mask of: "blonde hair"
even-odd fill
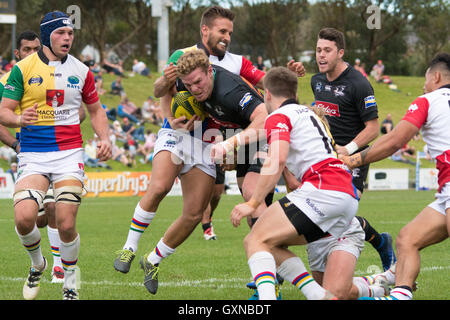
[[[189,74],[195,70],[195,69],[200,68],[206,73],[210,65],[210,62],[208,57],[204,51],[197,49],[193,49],[195,50],[190,50],[185,53],[178,59],[177,64],[177,70],[178,76],[185,76]]]

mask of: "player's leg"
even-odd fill
[[[26,250],[31,260],[31,265],[28,276],[23,288],[23,295],[25,299],[30,300],[36,297],[40,288],[40,281],[43,271],[46,269],[47,263],[42,253],[40,244],[41,240],[41,235],[36,225],[36,221],[39,207],[42,202],[49,183],[48,179],[42,175],[32,174],[33,175],[23,176],[16,182],[14,196],[14,210],[15,226],[16,232],[22,244]]]
[[[441,242],[449,237],[446,226],[446,216],[443,214],[428,206],[422,210],[420,214],[404,227],[400,231],[396,240],[396,244],[398,256],[396,267],[396,278],[395,282],[396,286],[391,292],[391,296],[400,299],[412,299],[412,289],[420,271],[420,250],[429,246]]]
[[[244,241],[244,245],[247,254],[249,267],[256,284],[259,296],[259,299],[276,299],[275,288],[275,275],[277,271],[282,275],[284,279],[291,282],[301,290],[308,299],[319,299],[326,296],[326,290],[320,287],[311,277],[300,258],[296,257],[292,252],[286,248],[290,245],[300,245],[308,243],[305,236],[298,231],[300,227],[298,224],[294,225],[283,207],[282,202],[276,202],[265,211],[254,225]],[[304,227],[309,229],[308,223],[305,222]],[[316,231],[305,231],[309,234]],[[279,264],[278,270],[275,266]]]
[[[393,247],[393,243],[392,236],[386,232],[380,233],[374,228],[370,224],[366,219],[362,217],[358,217],[358,218],[365,233],[365,240],[371,244],[377,251],[379,253],[383,268],[384,271],[388,270],[391,265],[396,262],[396,258],[395,253]],[[364,165],[354,169],[353,172],[353,179],[352,181],[357,190],[358,196],[360,199],[363,193],[369,169],[369,165]]]
[[[216,178],[213,193],[209,204],[203,215],[201,223],[202,223],[203,235],[206,240],[216,240],[217,238],[213,228],[212,221],[212,216],[214,212],[217,207],[225,188],[224,182],[225,180],[225,173],[218,164],[216,167]]]
[[[60,250],[60,255],[61,261],[64,271],[63,299],[68,300],[74,300],[79,299],[79,269],[77,265],[80,248],[80,236],[76,228],[76,219],[83,191],[82,178],[78,176],[66,175],[62,175],[55,178],[53,182],[55,200],[56,216],[56,223],[61,241]]]
[[[200,222],[203,214],[211,198],[212,190],[214,183],[214,172],[210,176],[196,166],[180,176],[183,195],[183,210],[182,215],[175,220],[169,227],[152,252],[146,255],[141,258],[141,266],[144,270],[145,274],[144,284],[150,293],[156,294],[158,286],[158,281],[159,265],[161,261],[175,252],[176,248],[186,240]]]
[[[64,272],[61,261],[60,252],[60,247],[61,241],[59,237],[59,234],[56,223],[56,205],[54,197],[54,190],[50,186],[44,198],[43,204],[45,215],[47,218],[48,223],[47,226],[47,232],[53,258],[52,277],[52,283],[64,283]]]
[[[353,284],[353,277],[357,259],[354,254],[341,250],[337,250],[330,253],[327,260],[326,268],[323,279],[322,286],[326,289],[330,290],[339,300],[346,300],[351,298],[350,294]]]
[[[128,233],[127,238],[122,250],[118,251],[118,255],[114,262],[114,268],[123,273],[127,273],[129,269],[137,251],[139,242],[144,232],[150,224],[155,216],[157,208],[162,200],[170,191],[177,176],[181,170],[183,165],[173,161],[173,153],[163,150],[155,154],[152,164],[152,173],[148,187],[144,195],[136,206],[133,215]]]

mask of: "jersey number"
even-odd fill
[[[317,129],[319,133],[322,137],[323,142],[326,149],[328,153],[332,153],[332,147],[329,141],[329,137],[325,134],[317,121],[312,115],[310,118],[313,124]]]

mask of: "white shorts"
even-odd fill
[[[358,201],[347,193],[331,190],[318,189],[310,183],[306,182],[299,188],[287,194],[286,197],[298,208],[316,225],[324,232],[327,232],[338,238],[343,234],[348,227],[351,221],[355,216],[358,209]]]
[[[442,187],[441,192],[435,194],[435,196],[436,200],[430,204],[428,206],[432,208],[440,213],[444,215],[446,215],[446,209],[450,208],[450,182],[448,182]]]
[[[308,244],[307,249],[309,264],[311,271],[325,272],[326,265],[328,256],[333,252],[338,250],[347,252],[353,255],[358,259],[363,248],[364,248],[365,238],[365,234],[357,218],[353,218],[349,227],[339,239],[333,236],[324,237]]]
[[[16,183],[25,177],[36,174],[46,176],[50,182],[55,182],[65,176],[70,176],[75,178],[84,183],[84,175],[83,148],[77,148],[77,149],[49,152],[21,152],[17,155],[18,159],[18,175]]]
[[[172,161],[176,164],[184,164],[180,174],[188,173],[193,167],[197,167],[210,176],[214,178],[216,177],[216,167],[210,156],[211,143],[207,143],[186,133],[180,132],[181,131],[165,128],[159,130],[157,139],[155,143],[153,158],[159,151],[168,151],[172,153]]]

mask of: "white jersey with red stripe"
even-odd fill
[[[329,131],[321,120],[311,109],[306,106],[300,105],[293,100],[287,100],[281,107],[268,116],[265,123],[265,127],[267,134],[267,141],[269,145],[274,141],[279,140],[289,141],[290,145],[286,166],[297,179],[303,183],[308,182],[312,184],[317,188],[345,192],[357,199],[356,190],[352,183],[352,175],[346,166],[337,158],[332,146],[333,142]]]
[[[406,114],[403,119],[411,123],[421,130],[424,142],[427,144],[428,150],[431,156],[436,159],[436,166],[439,171],[438,176],[439,191],[445,183],[450,182],[450,131],[449,127],[450,123],[450,84],[432,92],[422,95],[415,99],[409,107]]]

